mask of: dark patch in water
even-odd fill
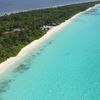
[[[70,52],[66,52],[65,54],[66,56],[72,54]]]
[[[10,84],[11,80],[2,80],[4,81],[0,81],[0,94],[4,92],[6,92],[6,91],[9,87],[9,82]]]
[[[36,55],[40,55],[42,53],[38,52],[37,51]]]
[[[41,54],[41,52],[36,52],[36,53],[32,55],[32,59],[29,60],[32,60],[34,59]]]
[[[14,71],[15,72],[23,73],[25,71],[29,69],[29,68],[26,63],[26,65],[24,64],[22,64],[18,66]]]
[[[53,40],[48,42],[43,46],[44,49],[48,46],[52,44],[54,41]]]
[[[49,44],[50,45],[54,42],[51,41],[47,43]]]
[[[44,49],[45,48],[41,48],[40,51],[43,51]]]
[[[36,55],[35,54],[31,56],[34,58],[32,59],[36,58]]]

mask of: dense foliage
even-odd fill
[[[1,62],[12,56],[15,56],[21,49],[23,47],[32,41],[39,38],[45,34],[46,32],[46,31],[41,29],[42,26],[43,28],[43,25],[57,25],[66,20],[67,19],[68,19],[77,13],[81,11],[83,11],[90,7],[95,5],[96,4],[100,2],[89,2],[91,3],[87,3],[77,4],[69,5],[61,7],[53,8],[44,9],[36,10],[25,12],[18,13],[9,15],[4,14],[6,15],[0,17],[0,62]]]

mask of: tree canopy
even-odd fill
[[[29,43],[34,40],[39,38],[45,34],[47,30],[42,30],[41,27],[43,27],[45,25],[54,26],[52,25],[57,25],[61,23],[70,18],[77,13],[78,13],[85,10],[90,7],[96,5],[94,4],[100,3],[100,1],[96,1],[94,2],[85,3],[79,4],[74,4],[60,7],[44,9],[30,11],[26,12],[22,12],[14,14],[10,14],[10,15],[5,14],[5,15],[0,17],[0,62],[4,61],[5,60],[10,57],[17,55],[17,54],[21,49],[22,48]]]

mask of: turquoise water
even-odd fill
[[[38,48],[36,52],[32,52],[29,56],[28,55],[22,63],[22,64],[17,67],[19,68],[14,69],[9,74],[1,83],[2,87],[0,87],[1,92],[0,93],[0,100],[100,100],[100,6],[97,7],[85,13],[79,17],[75,19],[71,23],[60,30],[59,30],[55,36],[51,38]]]

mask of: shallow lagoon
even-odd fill
[[[4,80],[1,80],[0,84],[5,83],[4,86],[0,87],[0,100],[99,100],[100,96],[100,6],[97,7],[85,13],[79,17],[73,20],[70,24],[59,30],[55,36],[51,38],[39,47],[36,52],[33,52],[23,60],[21,64],[11,72],[9,74]]]

